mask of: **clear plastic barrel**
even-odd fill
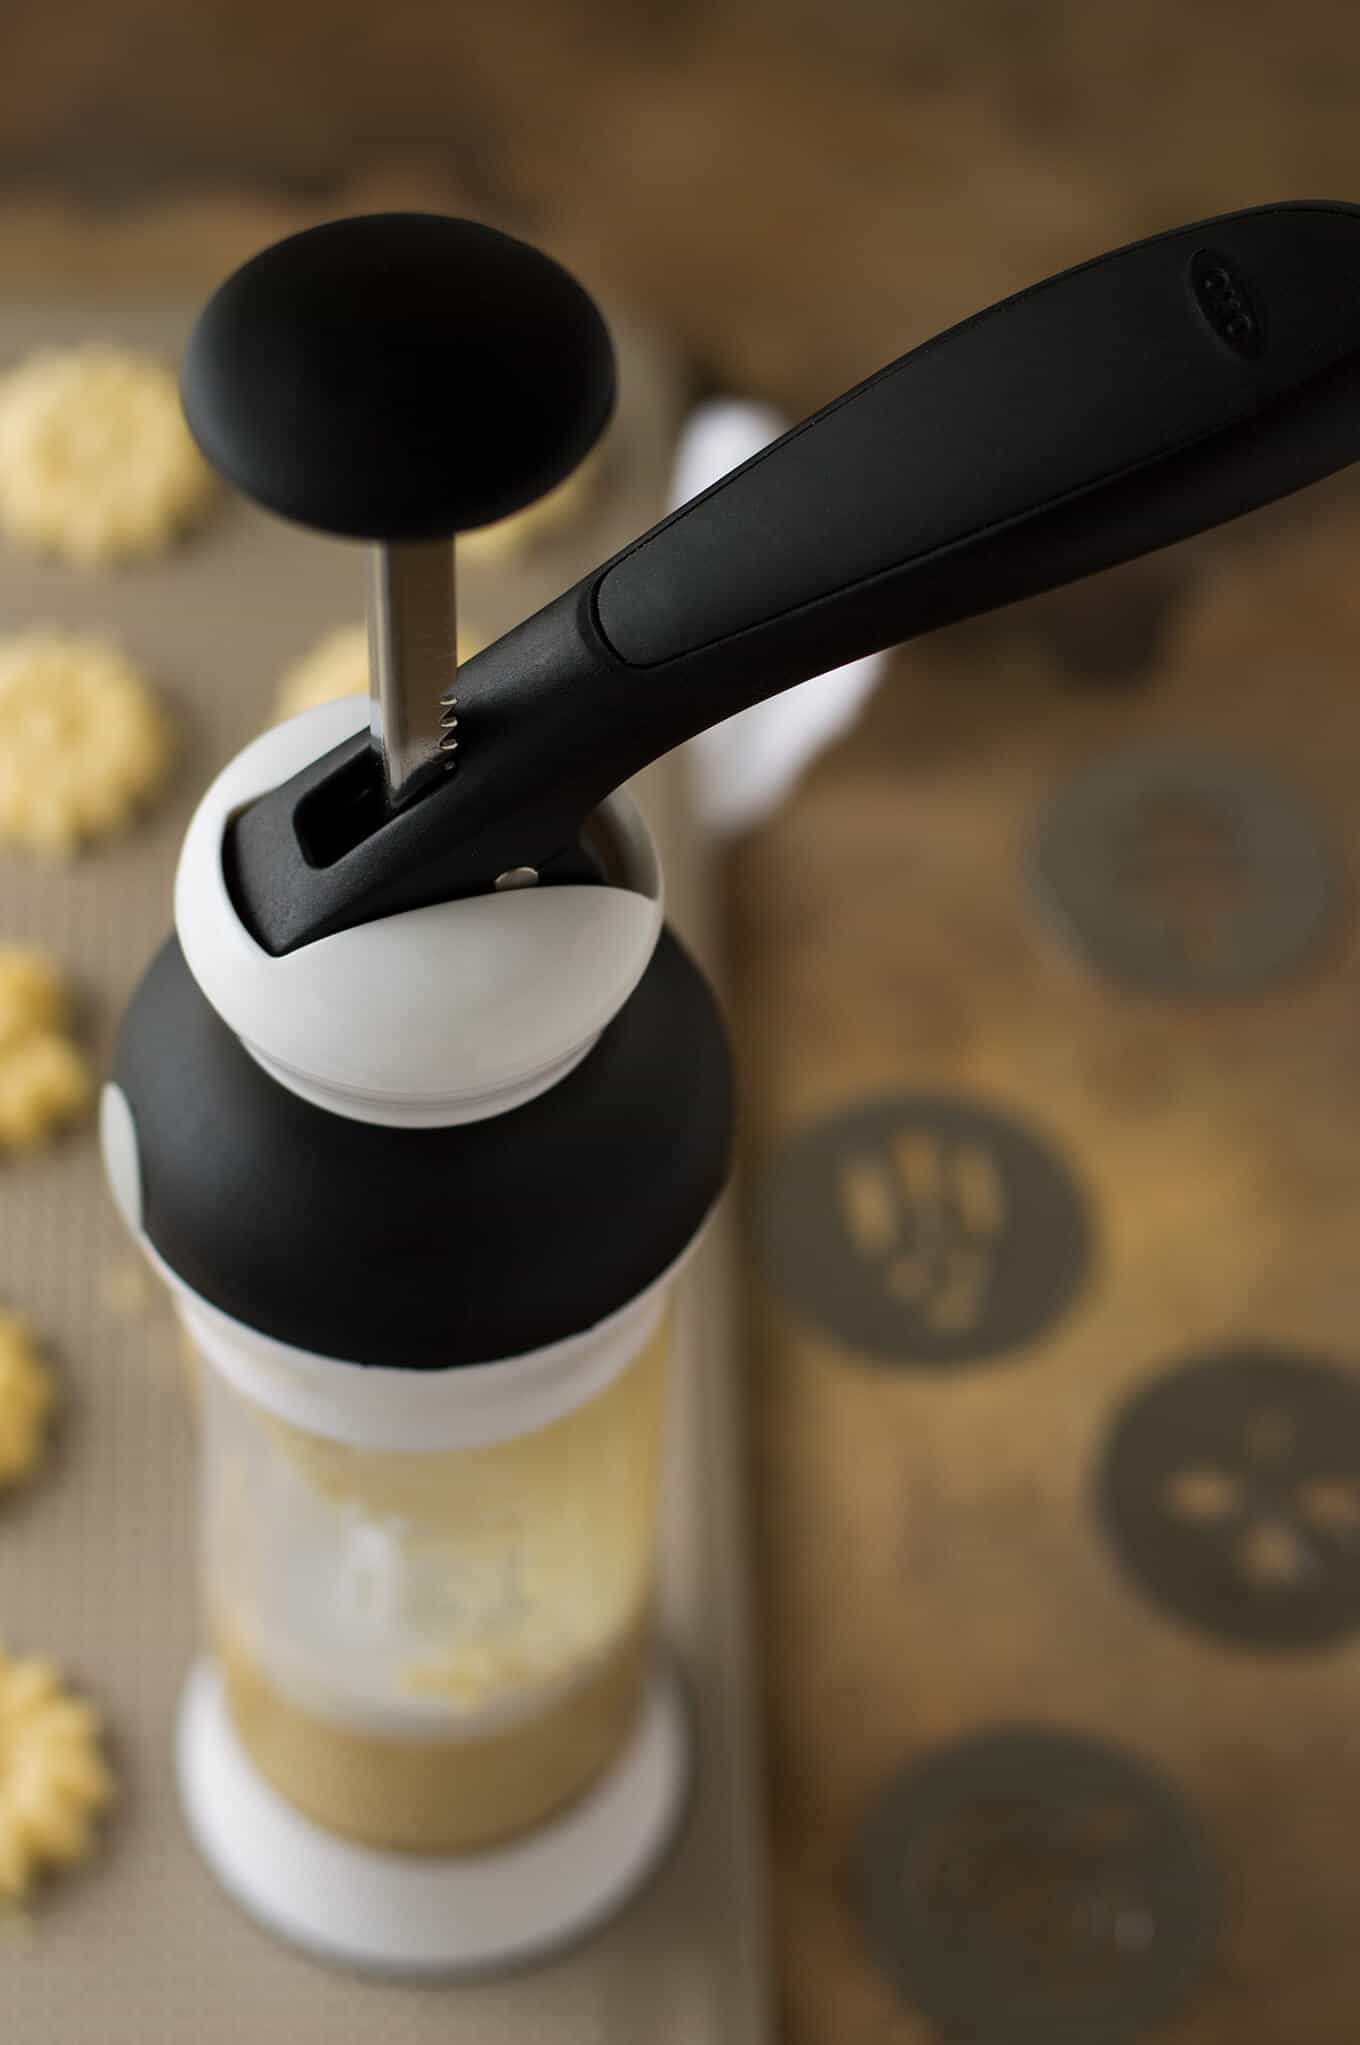
[[[307,1430],[265,1408],[212,1366],[201,1369],[203,1578],[207,1619],[237,1733],[259,1770],[293,1805],[336,1833],[383,1848],[439,1853],[487,1847],[537,1824],[584,1792],[621,1748],[635,1720],[648,1667],[669,1322],[664,1319],[602,1387],[550,1422],[482,1446],[377,1451]]]

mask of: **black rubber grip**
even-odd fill
[[[804,610],[840,604],[857,641],[856,608],[873,591],[876,630],[900,638],[917,629],[919,576],[936,557],[975,549],[1008,598],[1017,593],[1004,535],[1033,583],[1062,581],[1069,567],[1061,552],[1029,560],[1025,528],[1065,501],[1083,496],[1109,557],[1124,556],[1177,537],[1182,525],[1173,501],[1162,515],[1136,487],[1136,472],[1213,441],[1318,376],[1360,345],[1360,216],[1354,208],[1321,204],[1273,207],[1182,230],[1100,258],[997,305],[912,352],[805,422],[661,525],[602,575],[595,594],[599,627],[612,650],[630,666],[653,667],[746,642]],[[1228,517],[1241,508],[1241,478],[1224,466],[1217,503],[1200,495],[1196,517]],[[1252,493],[1259,500],[1295,478],[1268,465]],[[991,599],[988,582],[978,584],[979,608]]]

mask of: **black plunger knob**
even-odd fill
[[[595,443],[608,419],[614,396],[613,352],[605,323],[588,293],[554,260],[513,237],[471,221],[429,214],[395,213],[353,217],[303,231],[268,248],[233,273],[210,299],[191,334],[181,389],[188,423],[208,459],[241,491],[280,516],[342,536],[381,541],[431,540],[496,521],[525,506],[565,477]]]

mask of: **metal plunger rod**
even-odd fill
[[[372,741],[382,761],[389,801],[398,806],[438,771],[454,764],[457,744],[453,695],[457,666],[455,548],[452,539],[429,542],[377,543],[369,549],[368,618]]]

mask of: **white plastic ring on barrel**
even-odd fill
[[[574,1944],[612,1917],[658,1866],[680,1828],[690,1780],[690,1730],[679,1684],[666,1670],[655,1673],[628,1744],[605,1775],[561,1816],[501,1847],[475,1854],[432,1856],[382,1851],[340,1839],[297,1812],[254,1768],[232,1728],[220,1677],[210,1662],[193,1670],[181,1701],[177,1767],[182,1803],[195,1844],[220,1883],[252,1917],[320,1959],[388,1976],[454,1978],[503,1971]]]

